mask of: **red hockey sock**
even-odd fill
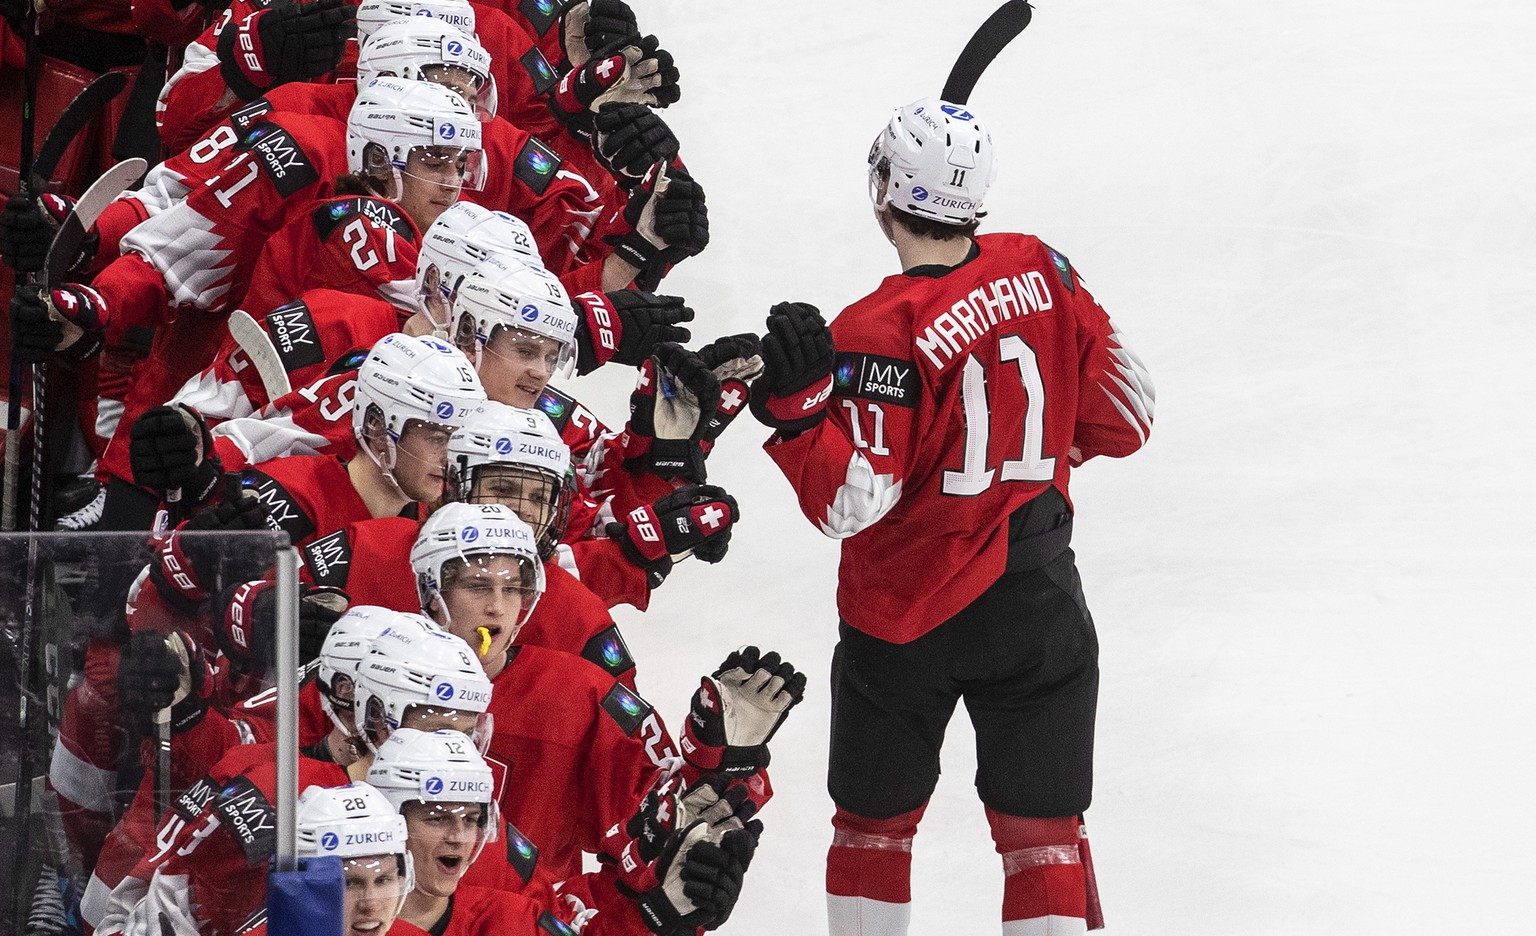
[[[1005,876],[1002,915],[1004,936],[1061,936],[1086,932],[1086,881],[1079,849],[1079,823],[1077,817],[1029,818],[1004,815],[988,808],[986,812],[998,854],[1002,856]]]
[[[911,898],[910,881],[912,840],[926,804],[916,810],[887,819],[868,819],[838,808],[833,819],[834,839],[828,853],[826,881],[830,931],[835,936],[846,934],[880,934],[884,936],[897,936],[906,932]]]

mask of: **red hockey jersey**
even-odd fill
[[[844,310],[831,325],[837,352],[827,419],[790,441],[775,436],[764,446],[797,491],[802,511],[826,535],[843,540],[838,593],[838,612],[850,625],[886,641],[909,642],[951,617],[984,591],[1005,569],[1010,514],[1052,484],[1066,496],[1071,466],[1096,455],[1123,456],[1140,448],[1152,426],[1152,387],[1144,369],[1063,256],[1030,235],[995,234],[978,236],[975,256],[955,269],[888,276],[875,292]]]

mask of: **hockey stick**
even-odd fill
[[[229,316],[228,325],[231,335],[254,366],[267,394],[269,403],[290,392],[292,388],[289,376],[268,333],[244,310],[236,310]]]
[[[41,65],[41,56],[38,46],[37,10],[29,3],[25,8],[24,91],[20,141],[20,164],[19,189],[28,192],[34,168],[35,117],[37,90]],[[20,464],[18,445],[20,434],[20,402],[23,367],[15,358],[15,339],[13,335],[7,400],[6,443],[3,502],[0,506],[0,531],[10,532],[16,529],[18,488]],[[27,275],[17,274],[14,288],[18,290],[31,279]]]
[[[1029,25],[1033,11],[1027,0],[1006,0],[979,28],[960,53],[945,83],[941,97],[943,101],[960,105],[967,103],[970,95],[984,71],[1002,50]]]
[[[109,103],[127,86],[127,74],[123,72],[106,72],[96,78],[76,95],[64,109],[38,149],[31,168],[31,174],[34,180],[34,192],[42,191],[65,152],[84,127],[104,111]]]
[[[148,165],[144,159],[135,157],[121,162],[111,167],[98,178],[76,202],[72,210],[61,225],[48,251],[44,272],[44,289],[54,289],[63,280],[78,256],[89,231],[108,204],[130,187],[147,171]]]

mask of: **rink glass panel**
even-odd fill
[[[52,533],[0,535],[0,901],[0,936],[34,932],[80,932],[78,905],[103,840],[137,796],[175,800],[187,783],[155,783],[164,758],[154,724],[126,725],[115,700],[117,655],[131,632],[126,612],[131,591],[155,587],[142,576],[157,549],[148,533]],[[212,581],[203,583],[212,598],[174,614],[137,614],[132,628],[189,630],[205,655],[217,652],[220,644],[213,631],[223,617],[222,599],[242,583],[273,578],[277,552],[287,546],[286,535],[260,532],[186,534],[186,547],[201,553],[200,566],[213,569]],[[252,664],[233,695],[244,696],[275,689],[274,645]],[[60,724],[87,751],[83,759],[60,744]],[[17,790],[31,795],[18,803]]]

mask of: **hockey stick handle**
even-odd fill
[[[962,105],[967,103],[970,95],[985,70],[1001,51],[1028,26],[1032,18],[1032,9],[1027,0],[1007,0],[989,16],[973,35],[957,58],[944,87],[941,97],[946,102]]]

